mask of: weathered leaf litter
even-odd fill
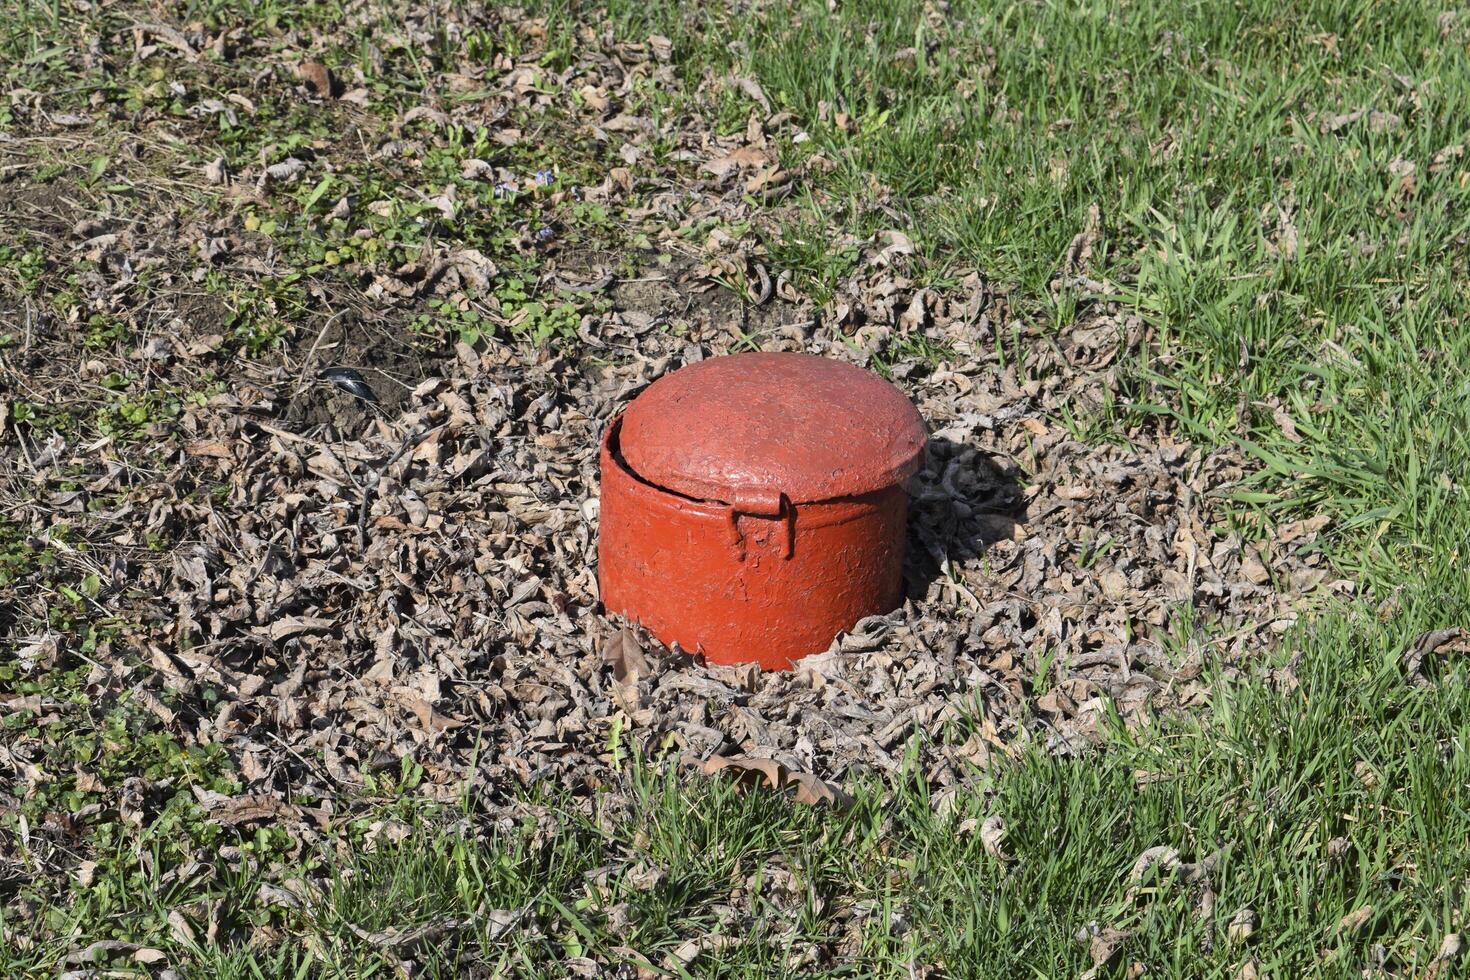
[[[1111,349],[1141,329],[1127,319],[1091,323],[1038,350],[1034,378],[998,365],[988,334],[1005,314],[1003,296],[973,312],[967,293],[925,299],[923,332],[954,353],[936,367],[897,359],[889,370],[930,420],[935,449],[913,483],[907,604],[891,615],[870,618],[789,673],[703,666],[597,614],[595,452],[600,427],[648,381],[682,363],[728,350],[729,335],[715,316],[682,337],[641,330],[638,309],[617,306],[591,328],[626,352],[621,363],[592,366],[569,357],[491,343],[481,352],[463,346],[389,410],[358,413],[355,430],[291,429],[275,423],[289,379],[241,385],[187,410],[179,424],[193,439],[176,465],[205,467],[226,490],[210,502],[199,540],[169,563],[141,565],[136,577],[155,597],[138,619],[161,625],[144,641],[175,650],[178,669],[97,679],[193,699],[208,685],[222,700],[174,720],[192,741],[223,743],[252,762],[252,792],[281,792],[324,776],[349,788],[381,760],[412,754],[428,774],[422,792],[452,800],[470,785],[484,806],[512,805],[520,790],[547,780],[576,792],[611,781],[609,736],[617,719],[623,737],[762,776],[802,799],[837,800],[840,782],[859,771],[897,771],[915,733],[925,777],[941,790],[1029,738],[1062,752],[1084,751],[1110,707],[1134,720],[1206,699],[1200,673],[1207,659],[1227,663],[1294,622],[1297,589],[1332,586],[1315,555],[1298,554],[1318,528],[1268,551],[1217,530],[1208,510],[1213,496],[1243,473],[1241,461],[1140,432],[1133,447],[1085,444],[1047,419],[1062,400],[1074,405],[1107,384]],[[870,343],[906,316],[910,285],[890,266],[893,235],[874,249],[846,291]],[[138,488],[131,507],[150,524],[204,516],[161,483]],[[771,345],[864,361],[829,324]],[[322,378],[362,399],[362,376],[337,367]],[[1214,633],[1180,633],[1186,608]],[[301,763],[320,757],[325,773]]]

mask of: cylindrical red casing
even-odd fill
[[[921,417],[902,393],[882,379],[850,364],[805,354],[753,353],[710,359],[664,376],[639,395],[603,433],[598,583],[605,608],[642,623],[659,639],[721,664],[754,662],[771,669],[789,668],[798,658],[826,650],[835,636],[866,616],[888,612],[901,603],[907,496],[902,481],[918,467],[927,440]]]
[[[826,650],[833,638],[865,616],[890,611],[902,602],[907,495],[901,485],[849,498],[786,505],[780,517],[742,515],[728,505],[693,500],[642,482],[622,461],[618,452],[619,418],[606,429],[601,452],[599,583],[604,607],[640,622],[665,644],[676,644],[717,664],[754,662],[766,669],[788,669],[798,658]]]

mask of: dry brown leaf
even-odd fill
[[[198,440],[190,442],[185,445],[185,451],[191,456],[209,457],[229,460],[232,456],[230,446],[222,441],[212,439],[210,440]]]
[[[760,170],[745,181],[744,186],[745,193],[754,195],[768,193],[782,188],[789,184],[791,177],[790,173],[777,166],[771,166]]]
[[[1447,654],[1459,654],[1470,653],[1470,637],[1462,628],[1454,627],[1447,629],[1431,630],[1420,634],[1409,646],[1402,656],[1405,671],[1410,681],[1419,684],[1427,683],[1423,672],[1427,660],[1444,658]]]
[[[1322,116],[1319,125],[1319,131],[1324,134],[1335,133],[1366,117],[1370,131],[1377,133],[1393,130],[1402,125],[1402,118],[1393,113],[1362,108],[1345,113]]]
[[[1249,908],[1242,908],[1234,914],[1227,927],[1227,938],[1233,943],[1243,943],[1253,936],[1259,925],[1259,918],[1255,911]]]
[[[136,26],[139,30],[152,35],[164,43],[182,53],[190,62],[198,60],[199,53],[188,41],[186,37],[177,29],[164,23],[152,23],[136,22]]]
[[[983,848],[988,855],[1000,861],[1009,861],[1010,857],[1004,849],[1004,839],[1006,831],[1006,825],[1004,819],[998,815],[993,814],[985,819],[980,828],[980,836]]]
[[[174,909],[169,912],[166,920],[170,928],[170,935],[176,942],[186,945],[197,943],[197,936],[192,926],[180,910]]]
[[[614,679],[621,683],[636,683],[642,677],[651,675],[650,667],[642,646],[635,632],[627,628],[622,628],[605,641],[602,653],[603,662],[612,668]]]
[[[258,181],[258,186],[263,188],[274,182],[279,182],[293,180],[306,170],[306,163],[300,159],[292,157],[279,163],[266,167]]]
[[[1403,197],[1413,196],[1417,189],[1417,166],[1415,162],[1398,156],[1388,166],[1389,175],[1397,181],[1396,194]]]
[[[422,945],[441,942],[471,924],[470,920],[444,917],[407,928],[393,927],[371,932],[349,923],[349,928],[361,939],[379,948],[401,954]]]
[[[304,82],[309,90],[319,98],[330,98],[334,93],[336,84],[332,73],[328,67],[319,62],[307,61],[299,64],[296,69],[296,76]]]
[[[786,771],[785,785],[794,789],[793,798],[797,803],[813,806],[820,804],[832,805],[841,809],[850,805],[853,801],[841,788],[822,780],[810,773]]]
[[[766,166],[771,161],[767,151],[757,146],[746,145],[738,148],[723,156],[711,160],[702,167],[704,171],[718,177],[722,177],[732,171]]]
[[[463,721],[448,717],[436,711],[428,700],[416,689],[404,686],[391,688],[390,694],[397,702],[416,716],[423,731],[434,734],[464,726]]]
[[[299,809],[272,795],[266,794],[255,794],[238,797],[215,796],[204,801],[211,819],[227,825],[265,821],[291,820],[297,816]]]
[[[1366,904],[1342,917],[1338,924],[1338,931],[1353,933],[1358,931],[1371,919],[1373,912],[1373,905]]]
[[[1451,964],[1460,959],[1464,949],[1464,942],[1460,933],[1449,933],[1444,938],[1429,968],[1424,975],[1424,980],[1439,980],[1450,976]]]
[[[684,761],[700,765],[705,776],[724,772],[733,775],[739,786],[754,788],[762,786],[780,791],[792,790],[794,801],[807,805],[829,804],[841,808],[849,807],[854,800],[841,788],[820,779],[813,774],[791,770],[773,759],[742,756],[727,757],[716,754],[703,762],[687,757]]]
[[[1287,523],[1279,526],[1277,530],[1277,540],[1288,544],[1299,539],[1309,538],[1327,526],[1330,522],[1330,516],[1326,514]]]
[[[89,793],[98,793],[105,792],[107,788],[105,784],[93,774],[77,766],[75,770],[75,789],[80,792]]]
[[[461,177],[470,180],[493,180],[496,174],[495,168],[485,160],[474,158],[467,158],[460,162]]]
[[[881,247],[874,259],[875,264],[881,266],[890,265],[896,257],[914,254],[916,250],[913,242],[906,233],[893,229],[876,232],[872,241]]]
[[[335,620],[320,617],[300,616],[289,616],[279,618],[265,627],[256,627],[255,632],[263,634],[273,641],[278,642],[303,634],[324,632],[332,629],[336,624]]]
[[[67,954],[63,960],[64,964],[73,965],[96,963],[100,958],[119,954],[130,955],[136,951],[143,948],[137,944],[116,940],[100,940],[90,944],[84,948]]]
[[[739,943],[736,938],[722,935],[709,934],[686,941],[670,953],[667,962],[671,968],[689,966],[703,953],[717,951]]]
[[[1263,586],[1270,583],[1270,574],[1268,570],[1256,556],[1248,556],[1241,564],[1241,572],[1245,579],[1253,584]]]
[[[1088,953],[1092,966],[1080,976],[1080,980],[1093,980],[1114,967],[1118,962],[1129,935],[1127,931],[1093,922],[1078,931],[1075,938],[1088,945]]]

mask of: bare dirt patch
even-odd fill
[[[286,397],[284,419],[298,427],[330,425],[336,433],[356,433],[371,419],[384,417],[406,403],[414,390],[424,379],[441,375],[450,365],[454,353],[440,342],[410,334],[400,323],[364,321],[351,315],[328,317],[314,339],[297,344],[297,358],[287,358],[283,369],[297,373]],[[371,397],[349,392],[322,373],[345,370],[359,376]]]

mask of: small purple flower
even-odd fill
[[[552,170],[538,170],[534,177],[534,183],[538,186],[548,186],[555,181],[555,176]]]
[[[511,196],[515,194],[517,189],[512,183],[500,182],[494,185],[493,191],[493,195],[498,198]]]

